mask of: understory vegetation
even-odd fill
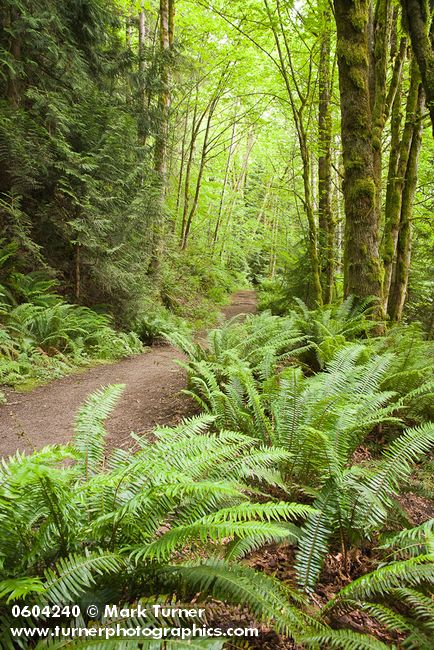
[[[77,415],[74,440],[67,446],[47,447],[28,456],[18,453],[2,466],[0,502],[2,577],[0,584],[4,629],[12,624],[37,625],[40,619],[31,617],[32,607],[53,604],[119,603],[202,603],[207,609],[208,623],[219,621],[219,602],[233,606],[233,617],[240,622],[252,621],[274,631],[276,648],[289,636],[299,648],[431,648],[434,615],[430,593],[434,579],[434,517],[415,522],[411,499],[422,499],[428,513],[434,511],[426,493],[423,474],[433,468],[434,425],[429,421],[432,392],[432,348],[417,329],[393,329],[387,337],[369,337],[372,322],[349,300],[337,310],[309,310],[303,304],[283,319],[265,312],[211,331],[205,347],[176,332],[168,337],[188,354],[189,395],[195,397],[203,413],[172,427],[156,428],[151,439],[134,435],[135,453],[120,448],[106,453],[104,423],[124,387],[110,385],[90,397]],[[264,549],[279,549],[283,566],[276,572],[259,561]],[[10,603],[28,604],[30,615],[10,622]],[[150,621],[157,631],[171,622],[157,618]],[[196,640],[197,647],[225,647],[221,644]],[[129,619],[128,626],[146,624],[140,619]],[[340,567],[330,582],[333,562]],[[105,642],[103,647],[118,647],[115,640]],[[64,647],[54,641],[48,647]]]
[[[12,386],[31,384],[66,374],[79,366],[98,361],[113,360],[140,352],[143,348],[140,339],[134,332],[126,333],[114,331],[110,317],[86,307],[67,303],[59,294],[55,293],[56,282],[48,279],[44,273],[33,272],[25,274],[9,266],[17,247],[11,244],[1,249],[0,315],[2,326],[0,333],[0,383]]]

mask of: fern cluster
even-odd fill
[[[142,348],[140,341],[134,333],[116,332],[111,325],[110,319],[105,315],[88,308],[66,303],[54,290],[57,283],[40,273],[25,274],[8,268],[7,262],[13,251],[13,246],[4,246],[0,251],[0,351],[0,383],[13,385],[24,381],[29,378],[46,379],[63,374],[78,365],[85,363],[91,359],[115,359],[140,352]]]
[[[389,537],[381,548],[388,553],[387,561],[372,572],[360,577],[338,592],[324,609],[324,614],[347,612],[353,610],[361,610],[388,628],[406,636],[402,647],[414,650],[429,650],[432,646],[432,640],[434,632],[434,607],[432,599],[432,586],[434,582],[434,518],[411,529],[406,529]]]
[[[376,467],[365,471],[359,466],[346,467],[350,452],[332,439],[313,437],[323,461],[317,481],[302,486],[291,483],[291,468],[297,455],[285,435],[270,441],[217,426],[217,416],[199,415],[173,428],[156,428],[153,441],[132,434],[138,451],[134,454],[120,449],[106,455],[104,422],[122,391],[122,386],[110,386],[92,395],[80,410],[75,423],[75,436],[71,445],[48,447],[28,456],[18,454],[2,463],[0,481],[0,552],[3,559],[0,584],[2,628],[7,631],[12,623],[8,611],[13,601],[23,604],[77,603],[83,606],[87,603],[180,602],[210,598],[248,608],[253,616],[307,648],[385,648],[384,644],[369,636],[328,626],[343,611],[360,608],[387,627],[407,635],[409,647],[415,647],[414,639],[425,639],[431,627],[426,587],[433,581],[432,522],[413,530],[405,530],[383,542],[386,564],[343,590],[326,607],[313,616],[301,591],[243,565],[245,555],[271,542],[298,546],[296,569],[299,585],[312,590],[329,543],[351,543],[378,530],[384,523],[395,492],[413,464],[434,442],[433,428],[427,425],[406,432],[392,444]],[[417,625],[388,605],[390,597],[406,606],[417,603]],[[289,499],[290,492],[317,494],[311,505]],[[42,622],[31,617],[21,622],[28,627]],[[117,639],[107,642],[107,647],[116,647]],[[5,636],[6,648],[12,646]]]
[[[342,553],[342,571],[351,573],[350,551],[354,547],[363,547],[374,542],[385,526],[393,524],[399,508],[396,497],[410,476],[415,464],[423,460],[434,446],[434,426],[426,421],[426,409],[420,409],[421,402],[427,404],[432,394],[431,369],[429,365],[428,345],[415,333],[404,334],[396,328],[384,339],[364,339],[370,331],[363,312],[353,312],[350,300],[340,308],[309,311],[300,304],[300,311],[280,319],[267,313],[246,319],[245,323],[231,323],[209,334],[208,347],[200,346],[179,337],[171,337],[188,355],[189,393],[207,413],[215,417],[218,426],[241,431],[266,446],[284,448],[290,456],[279,464],[282,494],[310,503],[314,509],[307,517],[293,543],[297,548],[294,568],[299,589],[312,593],[320,576],[325,556],[337,548]],[[416,424],[394,438],[375,462],[356,462],[354,454],[369,435],[383,427],[397,431],[416,420]],[[432,550],[425,554],[423,574],[432,581]],[[305,363],[312,351],[322,370],[313,375],[314,362]],[[413,632],[419,638],[415,627],[398,628],[407,634],[410,648]],[[335,647],[327,637],[318,635],[318,643]],[[378,619],[393,630],[386,615]],[[413,354],[408,349],[409,338],[413,343]],[[352,647],[349,636],[345,647]],[[392,591],[385,599],[396,597]],[[324,361],[330,352],[331,360]]]
[[[8,604],[15,600],[27,604],[105,602],[132,602],[140,598],[166,599],[175,593],[181,598],[193,597],[197,592],[248,606],[256,618],[271,621],[283,633],[298,632],[307,620],[295,604],[301,598],[274,580],[238,564],[236,560],[250,550],[270,541],[295,539],[299,523],[312,511],[308,505],[267,500],[253,501],[260,487],[273,486],[280,481],[276,466],[288,456],[283,449],[262,447],[250,437],[228,431],[211,434],[207,430],[213,419],[205,415],[185,422],[174,429],[163,428],[155,431],[156,443],[134,436],[139,450],[134,455],[119,449],[106,458],[104,447],[105,430],[103,423],[121,392],[122,386],[112,386],[91,395],[77,416],[74,442],[68,447],[48,447],[29,456],[17,455],[2,463],[0,501],[2,626],[8,629]]]

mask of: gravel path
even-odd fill
[[[182,358],[180,352],[169,346],[152,347],[145,353],[111,364],[101,365],[51,382],[26,393],[6,389],[7,404],[0,407],[0,455],[7,456],[18,450],[29,451],[51,444],[67,442],[71,437],[74,418],[78,408],[88,395],[102,386],[115,383],[121,383],[127,385],[122,397],[107,423],[109,447],[125,446],[130,443],[130,432],[142,433],[150,430],[157,424],[174,424],[194,411],[195,406],[190,399],[180,393],[186,382],[185,373],[173,360]],[[222,310],[223,318],[230,318],[241,313],[252,313],[256,311],[256,299],[253,291],[241,291],[233,294],[231,303]]]

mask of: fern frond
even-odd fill
[[[321,631],[303,635],[300,640],[308,646],[323,648],[330,648],[344,650],[383,650],[390,649],[391,646],[387,645],[381,641],[369,635],[361,634],[348,629],[336,630],[332,630],[329,628],[325,628]]]
[[[76,418],[74,430],[74,447],[80,455],[78,465],[85,479],[97,473],[101,468],[104,456],[104,445],[106,433],[104,422],[115,407],[124,389],[124,385],[111,385],[94,392],[79,410]]]
[[[308,517],[307,522],[302,526],[299,542],[299,546],[296,557],[296,562],[295,566],[298,584],[306,591],[311,591],[316,583],[322,567],[325,556],[328,551],[328,542],[332,532],[330,512],[333,496],[332,485],[329,488],[325,489],[319,498],[315,501],[313,505],[316,511]]]
[[[191,590],[203,592],[228,603],[243,603],[256,618],[265,622],[272,624],[277,631],[287,634],[296,634],[315,622],[290,602],[300,603],[304,602],[300,594],[285,587],[277,580],[261,573],[256,572],[248,567],[215,559],[210,559],[199,564],[187,563],[166,568],[166,571],[178,580],[182,580]]]
[[[76,602],[78,597],[96,583],[97,576],[118,574],[125,563],[119,554],[106,552],[94,553],[88,552],[84,555],[72,554],[66,558],[60,558],[53,568],[45,569],[45,591],[44,596],[50,603],[69,603]]]
[[[426,583],[431,584],[434,582],[434,564],[431,556],[420,556],[406,560],[392,563],[377,569],[356,579],[352,583],[345,587],[327,604],[326,609],[334,607],[335,605],[348,599],[353,600],[357,599],[361,600],[366,599],[370,599],[374,596],[388,594],[391,590],[403,587],[411,587]]]

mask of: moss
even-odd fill
[[[360,70],[356,68],[351,68],[349,75],[350,78],[354,85],[358,88],[362,90],[365,88],[366,84],[366,75]]]
[[[366,0],[355,0],[351,9],[350,7],[348,14],[351,24],[355,30],[359,31],[363,31],[366,27],[368,20],[368,5]]]
[[[383,150],[382,149],[382,143],[380,137],[377,135],[373,135],[372,142],[373,148],[379,151]]]
[[[351,24],[357,31],[361,32],[365,29],[368,22],[368,6],[365,0],[355,0],[354,4],[348,12],[348,16]]]
[[[386,242],[384,247],[383,254],[383,260],[385,264],[389,265],[392,263],[394,255],[394,248],[393,241],[391,237],[389,237]]]
[[[365,178],[355,179],[349,191],[350,197],[351,200],[356,201],[361,198],[364,197],[370,198],[373,202],[376,194],[376,189],[374,179],[367,177]]]
[[[365,165],[363,159],[353,158],[348,161],[347,160],[346,168],[347,172],[354,170],[361,169],[363,169]]]
[[[339,41],[337,48],[337,53],[339,57],[342,57],[349,66],[355,66],[359,65],[368,66],[367,54],[366,49],[363,44],[353,43],[352,41],[342,38]]]
[[[371,255],[367,255],[366,260],[366,266],[367,270],[366,273],[366,277],[370,283],[379,285],[381,287],[383,283],[384,275],[384,270],[382,265],[377,257]]]

